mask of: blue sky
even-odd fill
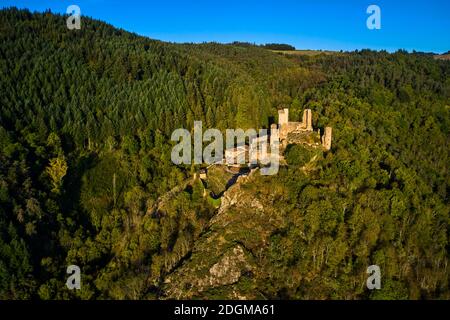
[[[450,50],[450,0],[346,0],[261,0],[257,1],[249,0],[172,0],[146,0],[1,0],[0,7],[14,6],[40,11],[50,8],[54,12],[65,13],[67,7],[72,4],[78,5],[81,9],[82,14],[108,22],[117,27],[156,39],[175,42],[193,42],[214,41],[221,42],[244,41],[255,43],[289,43],[301,49],[348,50],[367,48],[392,51],[400,49],[423,51],[444,52]],[[369,30],[366,26],[367,15],[366,10],[370,4],[377,4],[381,9],[381,30]]]

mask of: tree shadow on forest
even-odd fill
[[[85,228],[88,227],[90,231],[95,231],[88,214],[82,207],[80,204],[82,183],[82,177],[88,170],[94,167],[99,163],[99,159],[97,155],[93,153],[90,153],[70,160],[71,166],[69,165],[68,171],[64,185],[64,192],[61,198],[61,208],[65,214],[75,221],[77,225],[81,225]],[[74,162],[76,166],[72,166]]]

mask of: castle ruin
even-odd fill
[[[271,132],[269,136],[254,137],[250,139],[249,146],[243,145],[225,150],[225,157],[221,162],[229,166],[240,166],[237,159],[241,158],[247,160],[252,163],[261,162],[269,162],[272,156],[270,152],[270,146],[274,143],[274,139],[277,139],[283,149],[289,144],[298,144],[314,148],[322,148],[327,151],[331,150],[332,132],[332,127],[325,127],[324,135],[321,136],[320,128],[314,131],[312,123],[312,113],[311,109],[305,109],[303,113],[303,122],[297,122],[289,121],[289,109],[285,108],[278,111],[278,124],[272,124],[270,128]],[[278,128],[278,136],[271,134]]]
[[[278,120],[279,138],[282,146],[285,147],[290,143],[297,144],[305,144],[315,148],[322,145],[325,150],[331,150],[332,128],[326,126],[324,135],[321,139],[320,134],[320,129],[316,132],[314,132],[312,124],[312,113],[311,109],[305,109],[303,113],[303,122],[295,122],[289,121],[289,108],[285,108],[278,111],[279,121]],[[271,125],[272,129],[276,128],[276,125]]]
[[[332,129],[331,127],[327,127],[326,126],[324,135],[322,138],[322,144],[327,151],[331,149],[331,143],[332,133]]]
[[[280,141],[287,139],[289,133],[299,131],[305,132],[309,132],[313,131],[312,124],[312,113],[310,109],[306,109],[303,114],[303,122],[295,122],[289,121],[289,111],[288,107],[278,111],[279,119],[278,125]]]

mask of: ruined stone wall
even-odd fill
[[[331,148],[332,133],[332,129],[331,127],[327,127],[326,126],[324,135],[322,138],[322,143],[325,150],[330,150]]]
[[[304,112],[305,115],[306,113],[306,121],[304,121],[304,124],[306,124],[306,130],[311,131],[313,130],[312,123],[312,113],[311,109],[306,109]]]
[[[298,122],[288,122],[288,123],[281,125],[279,129],[279,136],[280,140],[285,140],[287,137],[288,133],[298,130],[302,128],[302,123]]]
[[[279,110],[278,112],[279,120],[278,122],[280,126],[288,123],[289,119],[289,110],[286,108],[282,109],[284,110]]]
[[[301,134],[302,132],[307,133],[312,133],[314,130],[312,124],[312,113],[311,109],[305,109],[303,113],[303,122],[290,122],[288,118],[288,109],[279,110],[279,140],[285,143],[283,144],[292,143],[292,141],[287,140],[292,140],[297,141],[294,143],[300,143],[304,137],[309,137]],[[331,150],[331,127],[325,128],[325,133],[322,139],[322,144],[326,150]],[[320,145],[320,132],[318,135],[318,143],[315,142],[313,143],[308,142],[308,144],[315,145]],[[291,136],[289,139],[289,134]],[[315,138],[317,135],[314,135]]]

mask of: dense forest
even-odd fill
[[[293,46],[288,44],[286,44],[271,43],[269,44],[262,45],[263,48],[274,50],[278,50],[285,51],[293,50],[297,49]]]
[[[252,241],[236,224],[234,243],[245,243],[245,253],[255,261],[255,270],[236,281],[234,289],[262,293],[258,298],[315,299],[449,299],[449,193],[450,61],[434,59],[432,55],[400,51],[393,53],[365,50],[345,53],[305,55],[275,53],[261,46],[211,43],[199,44],[172,44],[145,38],[84,17],[81,30],[67,30],[65,16],[10,8],[0,12],[0,299],[155,299],[169,297],[166,280],[201,251],[192,248],[200,246],[218,207],[202,195],[201,185],[194,182],[176,194],[163,211],[150,212],[159,198],[191,177],[198,167],[176,166],[170,161],[171,133],[176,128],[191,128],[197,119],[210,128],[266,128],[277,119],[277,108],[289,107],[291,120],[300,120],[304,108],[312,108],[314,128],[334,127],[332,151],[319,154],[312,170],[304,171],[304,164],[312,157],[303,147],[289,146],[285,155],[287,163],[276,176],[256,177],[249,191],[273,202],[266,204],[279,222],[267,229],[266,242]],[[382,290],[369,291],[365,286],[366,268],[375,263],[382,269]],[[67,265],[79,265],[82,271],[82,289],[71,291],[65,287]],[[226,289],[215,288],[197,295],[206,298],[228,298]]]

